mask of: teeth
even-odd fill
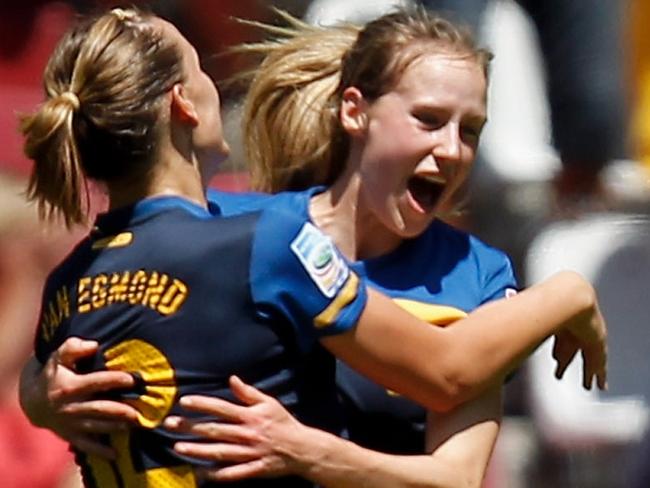
[[[447,181],[440,175],[416,175],[416,178],[417,177],[431,183],[444,185]]]

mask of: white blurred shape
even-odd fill
[[[489,2],[485,18],[482,36],[484,42],[495,55],[491,68],[488,109],[488,123],[482,136],[481,151],[488,164],[502,180],[517,182],[549,180],[559,167],[558,155],[551,145],[549,110],[545,92],[544,76],[537,38],[533,25],[522,8],[512,1]]]
[[[617,214],[591,215],[583,220],[556,223],[549,226],[532,242],[527,258],[527,283],[537,282],[562,269],[571,269],[581,273],[595,285],[604,315],[608,321],[609,343],[609,392],[586,391],[580,387],[582,373],[579,360],[574,361],[561,382],[553,377],[554,363],[551,356],[552,340],[545,342],[531,358],[529,362],[531,409],[541,435],[549,442],[560,447],[613,443],[618,444],[638,441],[648,428],[650,395],[650,294],[647,283],[650,278],[650,221],[647,216],[636,216]]]
[[[365,23],[384,14],[397,7],[411,4],[411,0],[357,0],[353,1],[347,0],[313,0],[305,14],[305,21],[312,24],[325,25],[329,25],[341,22]]]

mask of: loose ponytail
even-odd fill
[[[28,184],[27,193],[28,198],[37,202],[39,216],[44,219],[52,219],[59,212],[63,215],[66,226],[84,222],[89,199],[73,128],[73,120],[79,107],[79,99],[72,92],[63,92],[61,95],[48,99],[35,114],[21,118],[20,130],[25,136],[24,150],[27,157],[36,162]]]
[[[21,118],[20,129],[24,136],[24,152],[34,163],[27,191],[28,198],[37,202],[40,216],[49,219],[61,214],[67,226],[86,223],[89,207],[88,178],[103,182],[120,182],[145,173],[156,156],[154,149],[158,134],[160,100],[183,76],[181,55],[177,47],[163,38],[161,32],[152,23],[153,15],[132,7],[128,9],[114,9],[99,16],[86,18],[68,32],[58,44],[49,60],[43,76],[46,100],[34,113]]]

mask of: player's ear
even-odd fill
[[[172,117],[181,122],[190,124],[192,127],[196,127],[199,123],[199,117],[193,102],[188,98],[182,83],[177,83],[172,87],[171,94],[171,113]]]
[[[368,124],[368,117],[367,112],[368,104],[360,90],[355,87],[348,87],[343,92],[340,111],[340,119],[343,129],[352,137],[356,137],[364,135]]]

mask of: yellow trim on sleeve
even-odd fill
[[[319,315],[314,318],[314,326],[317,328],[323,328],[331,325],[338,316],[343,308],[347,305],[357,296],[358,290],[359,279],[355,273],[351,272],[346,283],[335,298]]]

